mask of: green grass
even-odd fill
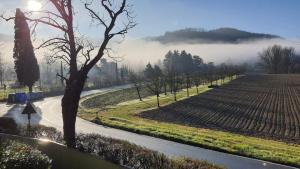
[[[139,99],[135,88],[129,88],[127,89],[119,90],[99,95],[98,94],[94,95],[92,95],[86,99],[81,102],[81,106],[82,106],[88,109],[92,109],[102,107],[109,105],[114,105],[119,103],[124,102],[128,100],[132,100]],[[144,88],[142,88],[140,92],[140,93],[142,97],[146,97],[152,95],[149,91]]]
[[[107,106],[106,112],[100,112],[100,119],[102,124],[113,127],[135,132],[180,142],[229,153],[241,155],[270,161],[300,167],[300,145],[293,144],[289,144],[282,142],[235,134],[209,129],[198,128],[170,123],[160,122],[152,120],[140,118],[138,114],[146,110],[152,109],[156,109],[156,97],[154,96],[145,97],[143,102],[136,100],[132,100],[115,105]],[[84,119],[92,121],[96,119],[96,113],[100,110],[96,108],[88,109],[81,108],[79,112],[79,116]],[[165,105],[173,103],[173,95],[169,94],[167,96],[161,95],[160,99],[161,105]],[[177,96],[178,100],[186,99],[186,90],[181,90]],[[199,89],[200,93],[210,90],[207,86],[201,86]],[[192,88],[190,91],[190,96],[196,95],[196,88]]]

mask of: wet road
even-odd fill
[[[125,140],[150,149],[158,151],[172,157],[190,157],[196,159],[206,160],[212,163],[224,166],[231,169],[294,169],[296,168],[259,160],[228,154],[187,145],[165,140],[148,136],[133,133],[117,129],[94,124],[77,117],[76,128],[77,132],[86,133],[96,133],[105,136]],[[63,126],[62,120],[60,103],[62,96],[50,97],[34,103],[38,110],[38,114],[32,115],[31,124],[40,124],[54,127],[61,131]],[[24,106],[20,105],[10,105],[0,104],[0,116],[8,116],[12,117],[20,124],[27,124],[27,116],[20,114]],[[83,92],[82,96],[98,93],[104,93],[129,87],[130,86],[120,86],[118,87],[94,90]]]

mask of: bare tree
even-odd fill
[[[193,63],[193,59],[191,54],[186,52],[184,49],[182,52],[181,50],[180,57],[180,69],[183,76],[185,76],[185,82],[186,86],[184,87],[186,87],[187,97],[189,97],[189,89],[191,86],[191,77],[190,77],[193,71],[194,66]]]
[[[198,94],[199,94],[199,90],[198,88],[201,83],[203,71],[204,63],[203,64],[203,59],[198,56],[193,56],[193,66],[192,79],[196,87],[197,93]]]
[[[162,77],[162,71],[159,66],[155,65],[153,68],[150,63],[148,64],[147,64],[145,69],[144,72],[146,80],[146,85],[150,92],[151,92],[156,95],[157,99],[157,107],[160,107],[159,97],[160,97],[161,90],[163,83],[162,85],[162,80],[161,75]]]
[[[228,67],[225,63],[221,63],[218,67],[218,70],[219,76],[221,79],[221,84],[225,82],[225,79],[228,74]]]
[[[129,79],[130,81],[134,86],[136,90],[140,101],[142,101],[142,99],[140,91],[142,87],[142,81],[143,83],[142,76],[138,73],[137,73],[132,70],[130,70],[129,73]]]
[[[215,76],[215,66],[213,62],[209,62],[207,65],[206,70],[205,74],[206,72],[206,77],[208,80],[210,84],[211,87],[213,84],[213,83]]]
[[[38,24],[43,24],[60,32],[62,36],[50,38],[43,43],[37,48],[51,48],[53,58],[64,60],[69,67],[68,77],[59,74],[65,81],[66,86],[61,105],[62,105],[63,125],[64,136],[67,146],[71,147],[75,147],[75,127],[78,105],[81,93],[83,89],[88,73],[92,68],[103,56],[109,50],[107,46],[113,37],[118,36],[124,37],[127,32],[136,25],[134,18],[132,15],[131,7],[126,0],[93,0],[87,1],[84,4],[85,9],[89,12],[92,22],[103,27],[104,28],[104,32],[99,31],[99,35],[103,33],[103,38],[99,44],[93,44],[76,36],[75,30],[74,19],[75,16],[74,11],[73,0],[47,0],[46,5],[50,10],[35,11],[34,13],[40,13],[32,16],[33,12],[28,12],[27,15],[26,20],[32,24],[33,32]],[[119,25],[117,21],[121,18],[123,24]],[[1,16],[7,20],[15,19],[12,17],[8,18]]]
[[[259,54],[260,60],[261,58],[259,65],[269,73],[276,73],[274,74],[283,73],[289,73],[293,63],[292,62],[293,59],[295,55],[295,49],[291,47],[283,47],[279,45],[274,45],[269,47],[260,53]]]
[[[180,59],[181,59],[179,51],[175,50],[176,51],[169,51],[165,56],[165,58],[163,62],[165,75],[167,78],[163,81],[167,82],[168,85],[170,89],[170,93],[173,93],[174,97],[174,101],[177,101],[177,92],[180,88],[180,84],[182,84],[183,80],[183,79],[180,74],[181,74],[182,66]]]
[[[173,89],[172,88],[173,91],[174,101],[177,101],[177,93],[179,89],[179,85],[182,83],[183,79],[179,76],[176,74],[175,74],[172,79],[173,83],[172,81],[173,87],[172,85]]]

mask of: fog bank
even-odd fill
[[[221,44],[220,43],[214,44],[170,44],[166,45],[158,42],[149,41],[138,39],[128,39],[114,49],[119,52],[120,57],[124,55],[127,62],[133,64],[138,65],[145,64],[149,62],[155,62],[160,59],[163,59],[165,54],[170,50],[185,50],[193,55],[197,55],[203,58],[205,62],[215,62],[216,64],[229,61],[234,63],[253,62],[257,61],[258,57],[258,53],[265,49],[269,46],[276,44],[284,46],[291,46],[295,48],[297,53],[300,53],[300,41],[294,40],[280,39],[264,40],[254,41],[250,41],[242,43],[232,44],[227,43]]]
[[[231,62],[236,63],[249,62],[253,62],[257,61],[258,57],[258,53],[269,46],[276,44],[284,46],[291,46],[295,48],[297,53],[300,53],[300,40],[282,39],[261,40],[257,41],[250,41],[241,43],[231,44],[227,43],[223,44],[217,43],[219,44],[162,44],[159,42],[149,41],[141,39],[135,39],[128,37],[121,43],[111,43],[110,45],[113,49],[112,56],[124,57],[123,58],[122,64],[126,64],[137,67],[142,67],[149,62],[153,63],[163,59],[166,53],[170,50],[185,50],[193,55],[197,55],[203,58],[205,62],[214,62],[217,64],[223,62]],[[5,61],[12,64],[14,59],[12,57],[13,53],[13,39],[6,36],[0,36],[0,44],[1,52]],[[50,53],[43,49],[41,50],[37,50],[35,51],[38,61],[41,62],[45,53]],[[38,46],[38,42],[34,42],[34,47]]]

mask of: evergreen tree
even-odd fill
[[[38,80],[40,75],[39,71],[39,67],[33,50],[33,47],[30,36],[30,31],[24,15],[19,8],[16,10],[15,23],[15,41],[14,52],[13,56],[15,64],[15,69],[17,76],[17,78],[20,84],[28,86],[30,92],[32,92],[32,87],[34,83]]]

